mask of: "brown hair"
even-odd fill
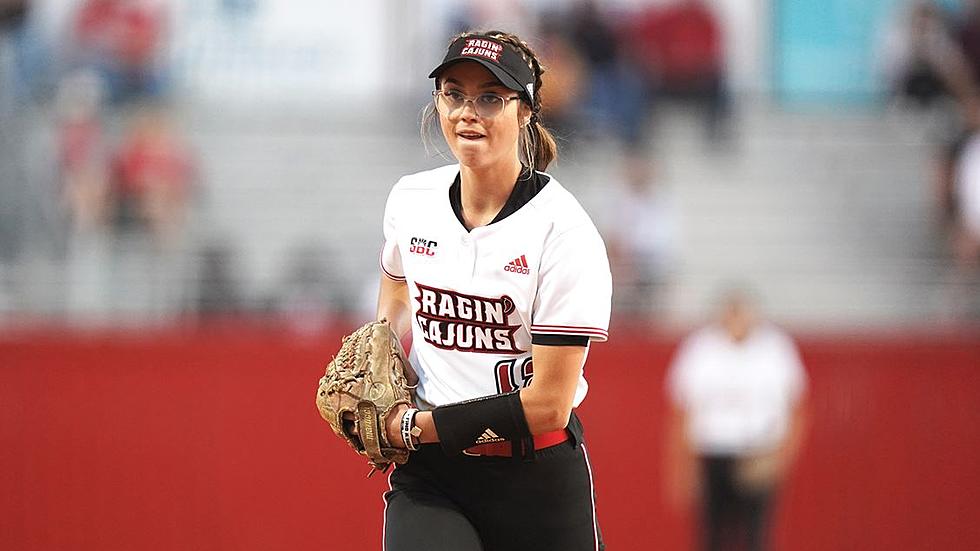
[[[530,104],[531,116],[529,123],[521,128],[519,139],[519,155],[522,163],[542,172],[559,156],[556,142],[549,130],[542,125],[540,120],[542,77],[544,70],[538,58],[529,45],[514,34],[494,30],[483,33],[465,32],[452,38],[450,44],[462,37],[474,34],[490,36],[514,46],[521,54],[533,71],[535,76],[534,93]],[[435,117],[435,111],[431,102],[422,113],[422,128],[423,140],[428,142],[425,130],[427,123]],[[522,101],[526,102],[522,95]]]

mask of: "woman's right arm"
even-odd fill
[[[387,318],[396,335],[403,339],[411,328],[411,309],[409,300],[408,285],[406,281],[396,281],[382,274],[378,300],[377,319]]]
[[[411,309],[407,282],[394,280],[382,274],[381,280],[377,313],[377,319],[386,318],[397,335],[403,340],[411,328]],[[424,411],[417,414],[415,419],[416,425],[422,429],[421,443],[427,443],[438,442],[438,435],[430,411]],[[392,411],[386,421],[386,428],[389,441],[398,443],[401,435],[400,428],[401,416],[408,407],[403,405]],[[413,373],[407,374],[410,384],[417,383],[417,376]]]

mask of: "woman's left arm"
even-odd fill
[[[520,391],[520,397],[529,429],[532,434],[541,434],[565,428],[568,424],[587,348],[583,346],[566,346],[532,345],[533,377],[531,384]]]
[[[532,345],[532,358],[534,369],[532,384],[520,391],[520,398],[529,430],[534,435],[546,433],[565,428],[569,422],[575,394],[586,351],[586,346],[556,346]],[[439,437],[433,419],[431,410],[416,414],[415,422],[422,430],[421,443],[438,443]],[[408,407],[402,406],[387,420],[387,431],[391,441],[398,443],[401,413]]]

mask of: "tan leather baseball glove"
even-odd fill
[[[316,397],[316,405],[321,415],[330,425],[332,430],[360,454],[366,457],[373,468],[370,474],[377,470],[386,471],[392,463],[403,464],[408,460],[408,450],[394,446],[388,441],[385,421],[389,413],[400,404],[413,405],[412,389],[405,374],[412,372],[400,342],[386,320],[366,324],[344,339],[340,351],[328,365],[324,376],[320,379]]]

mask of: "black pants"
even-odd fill
[[[412,453],[409,463],[396,468],[390,477],[391,490],[385,493],[385,518],[384,551],[595,551],[604,549],[595,516],[591,471],[584,446],[571,439],[564,443],[538,451],[533,461],[504,457],[447,457],[437,444],[423,446],[420,451]]]
[[[737,458],[729,456],[706,456],[701,458],[702,489],[704,493],[702,501],[702,544],[705,551],[719,551],[723,549],[747,549],[751,551],[763,551],[768,548],[768,524],[772,498],[772,492],[751,492],[738,487],[734,474]]]

